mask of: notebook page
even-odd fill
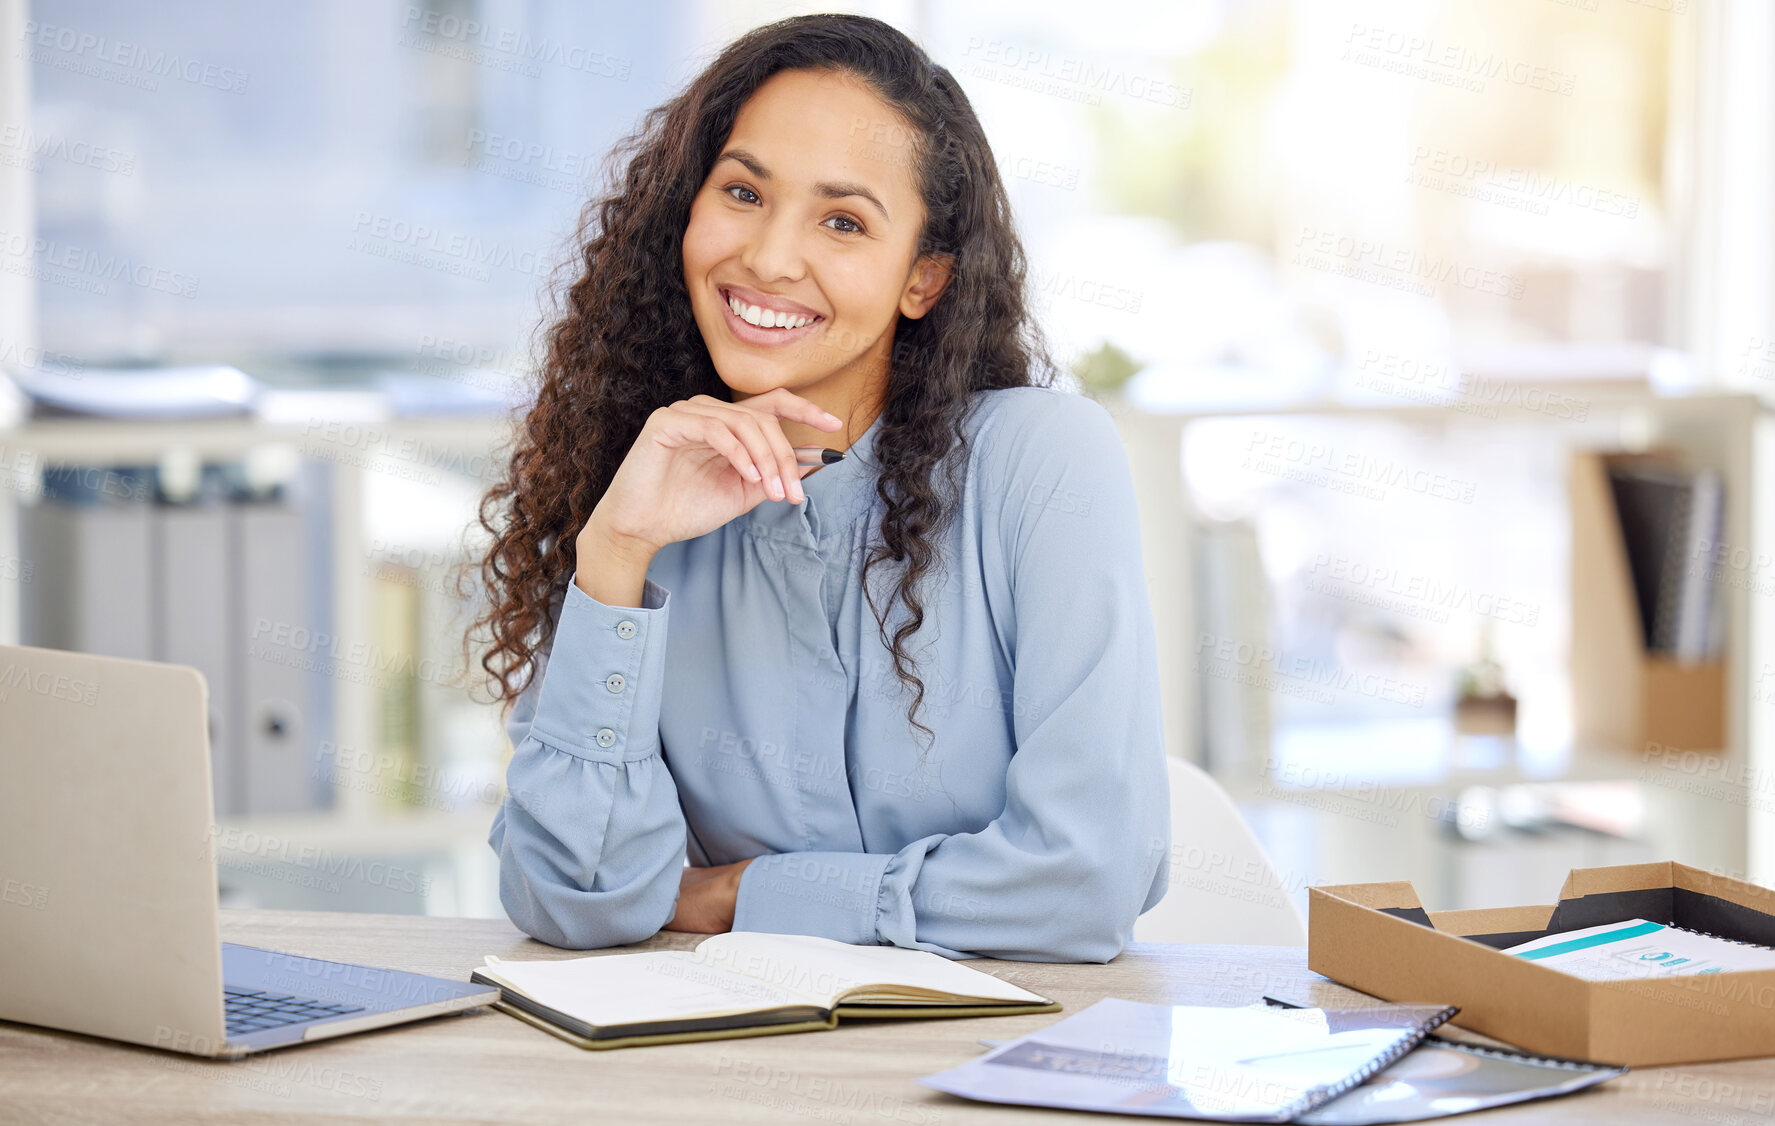
[[[807,1003],[806,997],[732,975],[684,950],[549,961],[508,961],[489,956],[482,973],[515,988],[537,1002],[597,1027],[739,1013]]]
[[[846,991],[869,985],[912,986],[959,998],[1043,1004],[1048,999],[936,953],[899,947],[853,945],[819,937],[751,932],[731,932],[706,939],[696,950],[713,965],[722,966],[829,1007]]]

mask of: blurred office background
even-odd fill
[[[1775,874],[1775,561],[1766,403],[1775,392],[1775,11],[1758,0],[1107,0],[906,1],[843,6],[899,25],[956,74],[984,121],[1031,254],[1033,299],[1058,360],[1118,416],[1137,480],[1172,754],[1203,764],[1233,795],[1276,861],[1278,892],[1299,900],[1310,883],[1411,879],[1433,908],[1550,900],[1571,866],[1671,858],[1766,880]],[[740,30],[818,5],[672,0],[645,6],[560,0],[336,0],[311,4],[0,0],[0,367],[15,376],[0,402],[0,638],[197,663],[210,679],[224,903],[498,915],[488,828],[509,751],[494,710],[465,687],[456,568],[476,553],[475,500],[498,477],[511,408],[523,401],[543,294],[611,146]],[[1682,619],[1656,638],[1617,470],[1651,462],[1679,506],[1680,545],[1653,575]],[[1214,864],[1175,826],[1174,880]]]

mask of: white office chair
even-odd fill
[[[1223,787],[1195,765],[1168,755],[1172,848],[1168,890],[1160,902],[1136,921],[1133,936],[1135,941],[1305,946],[1308,939],[1305,924],[1291,896],[1300,889],[1279,877],[1255,835]]]

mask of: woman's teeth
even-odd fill
[[[727,302],[735,315],[755,326],[766,328],[798,328],[813,322],[818,317],[803,315],[793,315],[780,311],[764,309],[759,306],[747,304],[730,295]]]

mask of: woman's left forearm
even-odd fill
[[[675,913],[664,929],[706,934],[727,932],[732,929],[740,881],[746,867],[751,863],[749,859],[731,864],[703,868],[686,867],[681,874],[680,893]]]

